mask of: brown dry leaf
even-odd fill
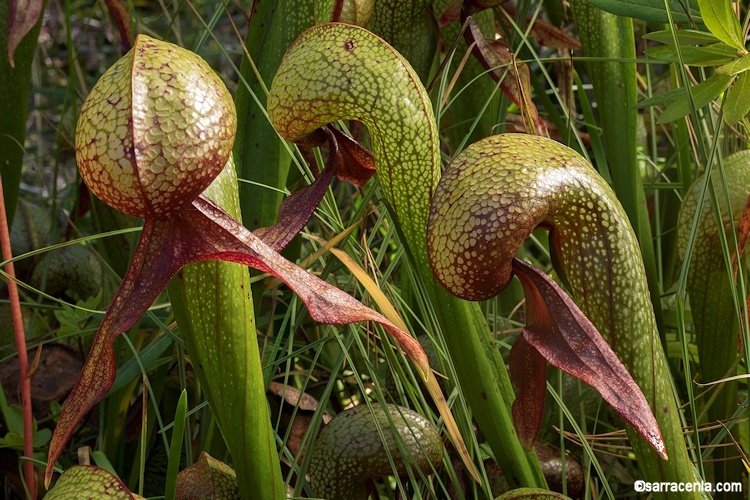
[[[750,196],[746,201],[737,230],[739,255],[734,255],[732,259],[733,263],[733,271],[735,282],[737,278],[738,264],[739,259],[743,255],[745,246],[750,235]]]
[[[461,11],[462,7],[459,1],[455,1],[446,7],[445,11],[440,15],[438,22],[438,27],[442,28],[447,25],[452,23],[458,21],[461,15]]]
[[[35,372],[31,377],[32,391],[32,406],[35,415],[40,418],[47,414],[51,401],[62,401],[73,388],[83,365],[81,354],[74,348],[65,344],[52,343],[46,344],[40,355]],[[18,357],[13,357],[0,365],[0,381],[5,391],[9,403],[17,403],[18,385]],[[33,355],[31,350],[28,355]]]
[[[494,79],[500,83],[500,87],[504,94],[515,104],[520,108],[528,134],[549,137],[544,121],[540,119],[537,109],[531,98],[531,91],[529,69],[525,64],[516,61],[513,53],[500,41],[488,41],[484,36],[472,18],[464,35],[468,45],[473,47],[472,51],[477,58]]]
[[[560,28],[538,18],[536,18],[531,29],[531,38],[534,39],[541,45],[551,48],[566,50],[582,50],[581,42]],[[514,6],[510,3],[506,3],[503,8],[511,17],[515,16],[516,11]],[[527,23],[532,21],[533,17],[529,14],[527,18]],[[506,24],[510,29],[514,29],[507,20]]]
[[[295,406],[304,411],[315,411],[318,406],[318,401],[312,396],[293,387],[272,381],[269,385],[268,392],[284,399],[290,405]],[[326,424],[333,418],[328,412],[324,412],[323,423]]]
[[[312,420],[313,414],[318,407],[318,401],[313,397],[295,388],[276,382],[271,382],[267,392],[282,398],[287,404],[281,406],[282,428],[289,429],[285,444],[293,456],[298,456],[305,440],[305,436]],[[334,418],[326,411],[321,418],[324,426]]]

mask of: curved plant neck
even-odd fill
[[[638,245],[623,209],[607,184],[584,159],[572,150],[552,140],[520,134],[505,134],[480,141],[461,153],[448,167],[433,199],[428,230],[428,250],[437,279],[459,296],[479,301],[493,296],[507,285],[512,275],[511,259],[530,232],[540,225],[550,227],[553,262],[576,298],[579,307],[605,338],[640,387],[655,415],[663,435],[670,461],[664,462],[630,426],[627,431],[644,475],[651,480],[693,480],[693,472],[685,449],[681,426],[656,326]]]
[[[276,129],[289,140],[300,141],[320,127],[339,120],[357,120],[366,125],[370,133],[373,152],[377,162],[378,178],[387,198],[398,218],[408,244],[421,267],[428,269],[424,242],[429,202],[440,175],[440,160],[438,134],[430,100],[410,65],[383,41],[363,29],[343,24],[330,24],[316,27],[306,32],[296,41],[275,78],[273,88],[268,100],[270,118]]]
[[[446,173],[446,184],[461,185],[459,192],[438,191],[433,204],[431,237],[428,244],[437,278],[458,295],[469,300],[483,300],[495,295],[505,288],[512,278],[511,259],[534,229],[540,226],[551,227],[551,246],[555,267],[563,276],[581,308],[611,345],[618,343],[617,326],[626,324],[642,331],[655,331],[655,324],[641,263],[633,256],[639,253],[636,239],[625,214],[613,191],[585,160],[572,150],[553,141],[520,134],[505,134],[480,141],[460,155]],[[455,227],[468,229],[468,233],[454,233]],[[461,203],[450,202],[462,196]],[[544,141],[544,148],[539,148],[539,141]]]

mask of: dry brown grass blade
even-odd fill
[[[446,430],[468,471],[477,482],[482,483],[479,474],[471,459],[470,455],[461,435],[455,420],[434,374],[428,365],[427,370],[418,370],[428,391],[436,405],[445,425]],[[371,296],[378,306],[385,317],[403,331],[409,332],[407,325],[382,291],[364,269],[346,253],[334,247],[330,247],[330,252],[344,264]],[[329,243],[324,240],[312,235],[308,236],[323,245]]]
[[[627,444],[617,444],[629,442],[625,429],[617,429],[619,430],[596,434],[588,434],[583,437],[593,451],[609,456],[630,461],[636,460],[632,455],[632,447]],[[732,442],[713,444],[702,444],[700,449],[705,450],[734,447],[739,450],[739,455],[714,459],[702,459],[706,462],[722,462],[737,459],[741,459],[745,468],[750,464],[744,452],[728,430],[726,431]],[[722,428],[727,429],[725,424],[721,420],[700,425],[698,429],[701,433],[717,430]],[[582,446],[581,436],[571,431],[562,431],[564,439],[576,446]],[[685,436],[694,435],[694,428],[690,426],[682,429]],[[736,424],[746,422],[748,418],[737,419]],[[551,426],[555,432],[561,432],[557,426]],[[695,449],[694,445],[687,449]]]

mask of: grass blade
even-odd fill
[[[174,500],[177,482],[177,476],[179,471],[187,409],[187,392],[183,389],[180,396],[175,413],[174,425],[172,430],[172,434],[169,452],[169,458],[166,479],[165,496],[166,500]]]

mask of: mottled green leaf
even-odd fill
[[[723,109],[724,113],[723,117],[727,125],[733,125],[740,121],[750,110],[750,73],[744,72],[737,78],[735,83],[729,91]]]
[[[206,262],[187,266],[170,283],[168,289],[171,303],[180,332],[202,390],[222,433],[233,436],[227,444],[236,470],[240,472],[239,487],[246,497],[261,500],[275,500],[283,497],[283,480],[276,450],[275,434],[269,420],[258,342],[253,341],[256,337],[253,301],[248,271],[235,264]],[[224,171],[204,193],[233,216],[240,216],[237,180],[233,165],[228,164]],[[224,294],[224,290],[245,290],[249,293]],[[220,337],[222,341],[217,345],[215,339]]]
[[[87,465],[76,465],[65,471],[54,486],[44,498],[48,500],[77,500],[83,498],[133,499],[138,497],[132,494],[120,480],[105,470],[95,466]]]
[[[689,46],[681,46],[679,55],[676,46],[672,45],[663,45],[646,49],[645,53],[650,57],[672,63],[681,63],[696,66],[716,66],[731,62],[736,59],[736,54],[734,49],[723,43],[719,43],[703,47]]]
[[[750,67],[750,54],[746,55],[720,67],[716,69],[716,74],[735,75],[747,71]]]
[[[177,481],[176,499],[210,498],[219,500],[240,498],[235,471],[229,466],[202,451],[197,463],[179,473]]]
[[[673,31],[670,29],[648,33],[641,38],[667,44],[673,44],[676,37],[677,43],[683,45],[703,45],[715,43],[719,41],[713,34],[707,32],[687,29],[677,29]]]
[[[729,0],[698,0],[699,9],[704,22],[710,31],[718,38],[727,44],[741,50],[744,50],[744,44],[742,38],[742,30],[735,12]]]
[[[382,405],[361,404],[337,414],[320,433],[310,456],[309,472],[311,485],[316,495],[329,500],[364,500],[368,499],[366,483],[368,479],[391,475],[407,476],[409,470],[430,474],[441,464],[444,449],[439,430],[425,417],[413,410],[392,404]]]
[[[560,493],[550,491],[537,488],[520,488],[509,491],[498,497],[496,500],[569,500],[569,497]]]
[[[682,432],[648,294],[648,288],[635,234],[627,225],[627,215],[614,193],[588,162],[573,151],[551,140],[524,134],[500,134],[477,142],[455,157],[446,168],[433,197],[427,235],[432,267],[438,280],[453,292],[475,300],[485,300],[503,290],[513,272],[512,259],[532,231],[539,226],[552,228],[550,249],[553,265],[579,303],[580,308],[608,342],[646,396],[659,424],[669,461],[665,462],[631,426],[627,426],[628,437],[636,450],[640,470],[649,481],[684,481],[692,478]],[[624,294],[638,302],[626,309],[619,304]],[[527,310],[527,321],[545,319]],[[563,209],[572,206],[591,208],[592,212]],[[601,260],[590,258],[599,248],[603,248]],[[519,220],[512,219],[511,214],[522,214]],[[529,343],[529,335],[525,331],[522,338]],[[563,355],[551,348],[553,356]],[[466,254],[478,257],[465,259]]]
[[[697,356],[695,358],[701,367],[697,382],[712,382],[726,377],[728,372],[734,371],[734,360],[738,352],[738,323],[733,294],[732,274],[728,272],[720,232],[724,231],[731,232],[729,221],[733,220],[736,228],[739,223],[750,192],[750,150],[742,150],[724,158],[722,171],[717,167],[712,170],[710,186],[705,185],[708,179],[705,175],[696,180],[684,195],[676,227],[676,239],[678,255],[683,260],[690,251],[686,288],[689,297]],[[713,403],[706,411],[707,421],[716,421],[736,410],[740,391],[735,381],[727,380],[712,394]],[[733,449],[724,453],[719,448],[716,466],[725,478],[734,475],[731,468],[724,467],[736,453]],[[718,206],[711,201],[712,196],[718,202]]]
[[[699,109],[707,105],[721,94],[731,83],[732,77],[725,75],[714,75],[703,82],[695,86],[691,89],[695,109]],[[668,123],[684,116],[690,113],[689,95],[685,94],[667,107],[658,119],[658,123]]]
[[[303,34],[289,50],[277,72],[268,97],[270,119],[281,135],[290,140],[302,141],[316,129],[336,120],[356,117],[369,129],[380,184],[398,222],[405,244],[411,254],[431,297],[448,347],[468,402],[500,465],[519,484],[532,485],[545,484],[537,458],[524,451],[513,431],[507,395],[511,392],[496,388],[510,386],[505,365],[497,350],[484,348],[492,337],[478,305],[459,302],[435,282],[428,262],[425,235],[429,204],[441,167],[439,136],[430,99],[413,70],[393,49],[367,31],[347,25],[340,24],[316,27]],[[413,103],[405,114],[397,112],[405,102]],[[313,77],[321,72],[326,75],[325,81]]]
[[[368,26],[369,30],[381,37],[396,49],[413,67],[422,81],[426,82],[435,58],[438,45],[438,27],[435,18],[425,6],[431,2],[417,1],[391,0],[378,0],[374,5],[372,17]]]
[[[589,3],[613,14],[640,19],[651,22],[660,23],[669,23],[669,17],[663,0],[588,0]],[[678,0],[669,0],[669,7],[671,11],[673,21],[676,23],[690,23],[691,20],[698,24],[703,24],[698,7],[697,0],[690,0],[684,3],[689,4],[689,12],[685,11],[684,4]]]

